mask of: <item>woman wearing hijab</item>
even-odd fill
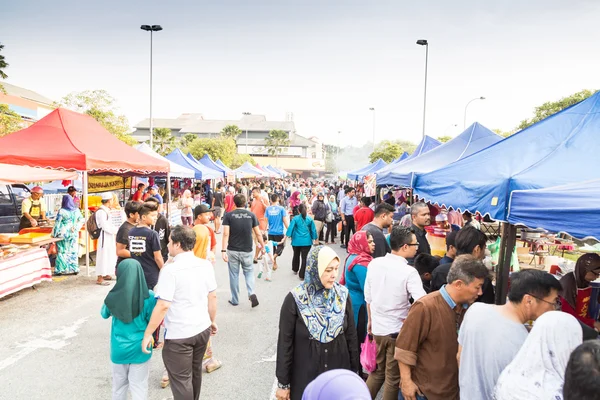
[[[84,223],[84,219],[79,209],[76,208],[72,195],[63,195],[61,208],[58,213],[52,234],[53,237],[63,239],[57,243],[57,255],[54,273],[55,275],[68,274],[76,274],[79,272],[78,255],[78,238],[79,232]]]
[[[150,320],[156,301],[154,293],[148,289],[142,268],[140,263],[133,259],[125,259],[117,267],[117,282],[105,299],[101,312],[102,317],[106,319],[112,316],[111,337],[111,356],[113,381],[112,400],[126,400],[128,395],[128,388],[131,392],[133,400],[140,400],[148,398],[149,361],[151,357],[152,347],[148,349],[151,353],[145,354],[139,344],[143,341],[145,330]]]
[[[193,223],[193,214],[194,200],[190,190],[186,189],[183,193],[182,197],[179,201],[178,206],[181,210],[181,218],[183,226],[191,226]]]
[[[590,315],[590,306],[592,291],[591,282],[597,279],[600,275],[600,255],[593,253],[582,255],[578,260],[575,266],[574,271],[563,276],[560,281],[562,288],[561,298],[562,306],[562,311],[572,315],[576,318],[583,324],[591,329],[583,328],[587,340],[590,331],[593,338],[594,332],[590,329],[600,330],[600,322],[596,321],[595,317]],[[593,300],[598,302],[598,299]]]
[[[574,317],[560,311],[549,311],[538,318],[524,343],[512,362],[505,368],[498,379],[494,393],[493,400],[562,400],[564,377],[567,364],[571,353],[582,341],[582,330],[580,325]]]
[[[375,244],[371,234],[365,231],[359,231],[354,234],[349,242],[348,249],[349,255],[346,260],[345,267],[340,283],[348,288],[354,314],[354,320],[357,327],[358,340],[359,344],[363,342],[367,333],[367,325],[368,321],[365,301],[364,288],[367,272],[367,267],[373,258],[371,255],[375,248]]]
[[[334,369],[346,369],[358,374],[359,366],[358,341],[353,318],[352,306],[346,288],[336,282],[340,263],[339,257],[330,247],[316,246],[310,251],[305,280],[287,295],[281,308],[277,352],[276,372],[279,388],[276,394],[277,399],[300,400],[307,385],[322,373]]]
[[[367,386],[363,380],[356,374],[344,369],[336,369],[324,373],[320,375],[308,385],[301,400],[370,400],[372,399]]]
[[[291,242],[293,250],[292,269],[294,274],[298,274],[301,280],[305,279],[306,260],[312,244],[317,240],[316,228],[313,219],[307,215],[307,206],[303,203],[298,206],[299,213],[301,214],[295,216],[291,221],[286,232],[286,236],[291,238]]]
[[[292,215],[295,216],[299,214],[298,207],[301,203],[300,195],[300,191],[296,189],[295,190],[291,195],[289,201],[289,205],[292,210]]]

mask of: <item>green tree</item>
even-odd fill
[[[22,129],[25,127],[24,122],[20,115],[10,110],[9,106],[5,104],[0,104],[0,137],[4,136]]]
[[[10,64],[6,63],[4,55],[0,54],[0,78],[5,79],[9,78],[8,77],[4,71],[9,65]],[[4,48],[4,45],[0,44],[0,50],[1,52]]]
[[[192,142],[199,137],[196,134],[192,133],[186,133],[180,140],[180,147],[187,149]]]
[[[266,144],[266,148],[269,154],[276,157],[276,167],[278,163],[278,155],[282,153],[283,148],[289,146],[291,141],[290,141],[288,133],[282,130],[271,130],[265,140]]]
[[[233,157],[233,161],[231,163],[230,168],[235,169],[239,167],[245,163],[245,162],[249,162],[250,164],[255,165],[256,163],[254,159],[248,154],[240,154],[236,153]]]
[[[207,154],[214,160],[220,159],[225,165],[231,165],[236,154],[236,145],[232,138],[225,139],[223,138],[197,138],[188,146],[188,150],[197,160]]]
[[[375,149],[369,156],[369,162],[372,163],[380,158],[388,163],[397,158],[402,154],[404,150],[400,144],[396,141],[383,140],[379,143]]]
[[[95,119],[108,131],[122,141],[130,145],[137,144],[136,140],[128,133],[129,129],[129,125],[127,119],[124,115],[118,113],[115,103],[115,99],[103,90],[87,90],[82,92],[73,92],[64,97],[58,102],[54,103],[54,107],[64,107],[91,116]]]
[[[227,125],[221,130],[220,135],[225,138],[229,138],[232,139],[237,142],[237,137],[242,134],[242,132],[240,128],[236,125]]]
[[[504,137],[504,138],[508,137],[512,135],[517,132],[514,130],[507,131],[503,131],[500,129],[493,129],[492,131],[500,136]]]
[[[172,136],[171,129],[167,128],[153,128],[153,143],[154,151],[164,156],[172,152],[176,145],[176,137]]]
[[[588,98],[594,94],[597,90],[588,90],[586,89],[566,97],[564,97],[557,101],[547,102],[535,108],[534,115],[531,119],[525,119],[517,126],[516,131],[522,130],[562,110]]]
[[[442,137],[438,137],[437,140],[442,143],[445,143],[453,139],[453,137],[449,136],[440,136]]]

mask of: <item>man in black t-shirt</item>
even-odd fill
[[[116,236],[116,246],[118,259],[117,260],[117,266],[123,260],[131,257],[129,250],[129,231],[136,226],[139,220],[139,211],[142,204],[141,202],[130,201],[125,204],[125,211],[127,219],[120,227]]]
[[[259,303],[254,291],[254,284],[253,243],[253,233],[259,241],[262,254],[264,254],[264,244],[262,234],[259,228],[258,218],[251,212],[245,209],[246,202],[246,197],[241,194],[235,194],[234,199],[235,209],[224,216],[223,223],[223,228],[222,255],[223,261],[227,262],[229,267],[230,288],[232,298],[228,302],[236,307],[239,303],[239,270],[242,269],[245,278],[248,291],[248,295],[253,307],[256,307]]]
[[[139,212],[140,218],[138,226],[131,229],[129,233],[129,249],[131,258],[137,260],[141,264],[148,288],[152,290],[157,283],[160,270],[164,265],[158,233],[150,228],[157,221],[158,215],[158,206],[152,202],[145,202],[141,207]]]
[[[159,213],[155,223],[151,227],[154,231],[158,232],[161,249],[161,254],[165,263],[168,258],[168,249],[167,247],[170,235],[170,227],[169,223],[167,219],[163,214]],[[155,204],[159,208],[160,204],[156,198],[150,197],[145,201]]]
[[[376,207],[373,221],[365,225],[361,230],[368,232],[372,235],[375,245],[375,249],[371,256],[374,258],[382,257],[391,251],[390,247],[382,230],[391,227],[393,221],[394,207],[386,203],[381,203]]]
[[[221,226],[221,220],[223,216],[224,206],[224,198],[225,196],[221,181],[217,185],[213,200],[212,207],[210,207],[214,209],[214,215],[215,233],[219,234]]]

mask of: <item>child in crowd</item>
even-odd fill
[[[265,254],[260,263],[260,271],[258,275],[258,279],[262,279],[263,271],[265,274],[265,281],[271,282],[271,277],[273,269],[274,259],[273,255],[275,246],[277,246],[277,243],[272,241],[268,240],[267,234],[263,231],[263,241],[265,244]]]
[[[414,266],[417,270],[421,278],[423,285],[424,290],[425,290],[427,294],[431,292],[431,282],[433,270],[440,264],[440,258],[424,253],[422,253],[417,255],[414,262]]]

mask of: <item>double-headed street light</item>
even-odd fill
[[[420,39],[422,40],[417,40],[416,44],[418,45],[425,46],[426,49],[425,68],[424,93],[424,99],[423,120],[423,139],[425,136],[425,131],[426,109],[426,103],[427,85],[427,81],[428,59],[428,41],[425,39]]]
[[[150,41],[150,130],[150,148],[153,149],[153,129],[152,108],[152,63],[153,59],[152,55],[153,43],[153,32],[158,32],[164,29],[159,25],[142,25],[140,28],[145,31],[149,31],[151,40]]]
[[[466,104],[464,113],[464,117],[463,130],[466,129],[466,123],[467,109],[470,103],[477,100],[485,100],[485,97],[481,96],[482,97],[475,98],[471,100]]]

